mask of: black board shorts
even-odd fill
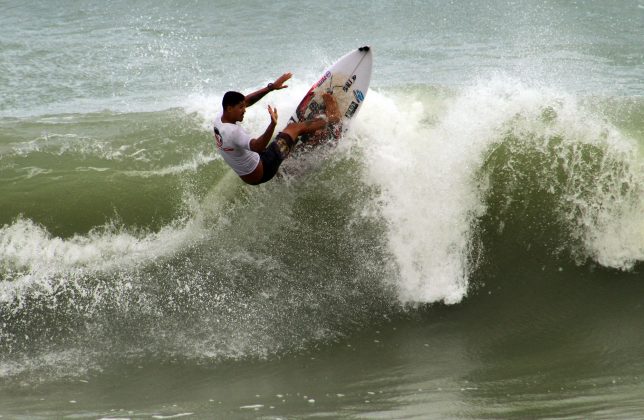
[[[290,153],[295,143],[294,139],[292,139],[290,135],[280,132],[266,149],[260,153],[260,157],[263,167],[263,175],[258,184],[260,184],[268,181],[274,177],[283,161]]]

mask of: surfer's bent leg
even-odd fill
[[[313,133],[318,130],[325,127],[328,123],[323,119],[317,119],[298,123],[290,123],[276,136],[274,141],[259,155],[263,166],[263,175],[258,184],[266,182],[273,178],[277,172],[283,160],[287,158],[296,143],[296,139],[302,134],[306,134]]]
[[[275,139],[260,155],[263,167],[263,175],[259,183],[260,184],[268,181],[274,177],[278,170],[283,160],[287,158],[295,144],[295,140],[288,134],[283,132],[279,132]]]
[[[317,118],[315,119],[301,122],[297,122],[289,123],[282,131],[282,133],[287,134],[293,139],[297,139],[300,135],[305,134],[312,134],[321,129],[327,126],[327,121],[322,118]]]

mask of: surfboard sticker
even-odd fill
[[[349,129],[351,121],[355,118],[365,98],[368,91],[372,70],[372,53],[370,47],[363,47],[347,53],[326,69],[305,95],[290,118],[291,122],[299,122],[313,119],[325,113],[325,108],[322,96],[326,92],[332,94],[338,105],[338,110],[341,117],[340,123],[330,126],[326,133],[319,134],[314,137],[310,136],[302,136],[302,142],[311,145],[339,140],[342,136]]]

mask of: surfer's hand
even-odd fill
[[[272,83],[272,88],[273,90],[277,90],[282,89],[288,87],[288,85],[284,85],[284,83],[292,77],[292,73],[288,72],[289,73],[285,73],[277,79],[276,79],[274,83]]]
[[[271,118],[271,122],[272,124],[276,124],[278,119],[278,116],[276,108],[274,108],[269,105],[268,106],[268,111]]]

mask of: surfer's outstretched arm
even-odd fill
[[[254,104],[270,92],[274,90],[278,90],[283,89],[289,86],[283,84],[293,76],[290,72],[284,74],[277,79],[272,83],[270,83],[265,87],[256,91],[245,96],[245,105],[248,107]]]

